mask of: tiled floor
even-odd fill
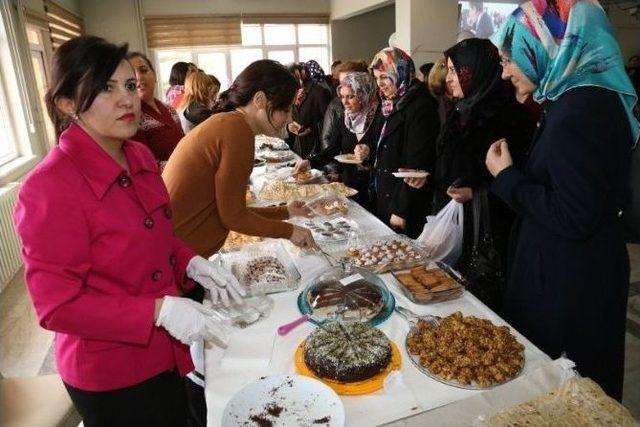
[[[55,368],[52,351],[53,334],[40,328],[22,279],[22,271],[15,278],[0,295],[0,373],[6,377],[32,376],[54,372]],[[623,402],[636,419],[640,420],[640,245],[629,246],[632,270],[631,275],[628,332],[626,336],[626,357]]]

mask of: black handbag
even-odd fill
[[[491,229],[488,194],[486,189],[474,189],[472,204],[473,220],[473,245],[465,270],[468,285],[467,289],[491,309],[499,312],[502,302],[502,295],[505,285],[505,280],[502,268],[502,261],[499,253],[494,245]]]

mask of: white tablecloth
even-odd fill
[[[220,426],[223,409],[232,396],[245,385],[263,376],[294,373],[293,353],[297,347],[315,328],[311,323],[304,324],[283,337],[276,334],[277,327],[300,316],[296,302],[300,290],[272,295],[275,305],[270,317],[232,334],[227,349],[207,348],[205,352],[205,391],[208,410],[208,427]],[[404,344],[409,327],[405,320],[395,313],[378,327],[402,350],[402,365],[399,373],[390,377],[384,389],[368,395],[358,396],[341,396],[346,410],[346,426],[370,426],[390,422],[477,395],[482,392],[461,389],[446,385],[429,378],[418,370],[409,359]],[[385,274],[381,277],[395,296],[397,304],[408,308],[418,314],[448,315],[455,311],[486,318],[499,325],[507,323],[468,292],[456,300],[430,305],[415,305],[400,292],[399,284],[391,274]],[[393,233],[388,227],[358,205],[351,202],[348,217],[358,223],[360,235],[381,236]],[[527,376],[551,360],[546,355],[515,330],[516,338],[525,346],[525,365],[522,376]],[[302,282],[328,262],[322,256],[297,254],[293,258],[302,275]],[[260,178],[258,170],[253,181],[255,188],[260,189]]]

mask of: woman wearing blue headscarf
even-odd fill
[[[513,167],[507,141],[501,140],[490,146],[486,161],[489,171],[496,177],[491,190],[520,214],[515,237],[512,241],[512,256],[504,305],[504,316],[537,346],[554,358],[564,353],[577,364],[578,372],[597,381],[609,395],[620,400],[622,395],[626,306],[629,282],[629,261],[619,222],[619,214],[627,203],[630,155],[640,133],[638,123],[632,113],[637,97],[624,69],[618,45],[604,11],[596,0],[532,0],[518,8],[492,40],[501,52],[504,79],[511,80],[521,103],[530,95],[543,106],[543,114],[523,172]]]

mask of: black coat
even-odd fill
[[[344,110],[339,114],[335,116],[331,125],[332,129],[326,142],[328,146],[315,156],[308,157],[313,168],[318,169],[331,162],[336,155],[342,154],[353,153],[357,144],[364,144],[369,146],[370,153],[374,153],[379,136],[384,122],[384,118],[379,107],[372,122],[360,141],[358,141],[356,135],[347,128],[344,122]],[[370,209],[369,192],[370,175],[369,168],[371,162],[366,160],[361,167],[355,165],[345,164],[341,164],[341,174],[342,182],[348,186],[355,189],[360,192],[353,198],[364,207]]]
[[[610,90],[593,87],[571,89],[557,100],[544,105],[545,112],[533,143],[524,173],[512,166],[499,174],[492,185],[492,190],[512,207],[519,215],[512,244],[513,261],[510,267],[504,310],[505,318],[536,345],[554,359],[564,352],[576,363],[578,371],[599,383],[610,396],[620,399],[622,390],[626,305],[629,282],[629,260],[616,213],[626,205],[628,197],[628,180],[632,138],[628,119],[618,95]]]
[[[502,138],[507,139],[516,166],[521,167],[524,163],[525,154],[533,136],[535,124],[527,109],[515,100],[511,90],[507,92],[498,91],[482,103],[475,106],[465,126],[455,126],[441,136],[438,142],[436,167],[433,179],[435,187],[434,196],[434,214],[443,208],[452,199],[446,194],[448,188],[457,180],[464,187],[471,187],[475,193],[488,187],[493,178],[488,171],[485,165],[486,154],[491,144]],[[494,245],[500,256],[504,272],[509,236],[516,215],[506,204],[489,193],[489,229]],[[464,204],[463,252],[456,267],[465,274],[469,274],[470,263],[473,244],[473,226],[472,201]],[[502,302],[501,287],[504,283],[493,283],[485,289],[476,288],[471,290],[478,298],[495,311],[499,311]],[[460,120],[459,113],[455,108],[449,112],[448,120]]]
[[[403,182],[403,179],[395,177],[391,174],[401,168],[421,169],[433,173],[435,161],[435,144],[440,128],[437,101],[429,94],[425,85],[415,80],[405,95],[398,103],[394,112],[388,117],[384,132],[376,151],[374,180],[376,216],[388,225],[392,213],[405,219],[407,224],[404,232],[411,237],[417,237],[421,232],[431,205],[431,186],[428,185],[419,190],[412,188]]]
[[[320,149],[324,149],[329,146],[335,137],[335,133],[339,133],[339,123],[344,120],[344,108],[339,97],[334,97],[329,104],[325,112],[320,141]]]
[[[296,122],[311,130],[309,134],[302,136],[295,136],[293,139],[293,151],[303,158],[307,158],[311,154],[319,152],[321,147],[320,138],[325,111],[330,102],[332,97],[330,92],[324,85],[312,84],[309,89],[304,99],[300,105],[294,108],[293,116]]]

